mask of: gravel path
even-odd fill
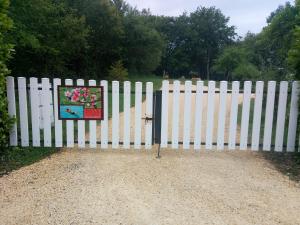
[[[158,224],[171,225],[193,224],[240,225],[246,224],[269,225],[283,224],[290,225],[300,224],[299,210],[300,206],[300,186],[278,172],[267,162],[258,155],[250,152],[202,152],[198,153],[188,152],[163,151],[163,157],[159,160],[155,158],[155,151],[100,151],[96,152],[89,150],[80,151],[76,150],[65,150],[60,153],[0,178],[0,223],[4,225],[23,224],[33,225],[60,224],[84,225],[89,224],[134,224],[138,225],[147,224],[154,225]]]

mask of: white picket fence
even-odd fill
[[[202,81],[197,81],[196,86],[190,81],[184,82],[184,90],[181,90],[180,81],[174,81],[170,90],[170,82],[165,80],[162,85],[161,144],[161,148],[169,148],[178,149],[182,143],[183,149],[190,149],[192,145],[195,150],[206,149],[231,150],[238,149],[243,150],[250,149],[254,151],[261,149],[268,151],[272,149],[279,152],[284,151],[293,152],[296,148],[298,113],[299,83],[295,81],[289,86],[289,82],[283,81],[278,85],[273,81],[269,81],[266,88],[263,81],[256,82],[253,89],[251,81],[245,81],[242,90],[240,82],[234,81],[230,87],[226,81],[221,81],[218,90],[216,81],[209,81],[207,88]],[[153,107],[153,82],[146,82],[145,103],[143,105],[143,86],[141,82],[135,82],[135,90],[134,115],[131,114],[131,84],[128,80],[122,84],[123,90],[123,121],[120,121],[120,111],[119,107],[120,93],[120,82],[113,80],[111,91],[112,98],[109,103],[108,81],[102,80],[99,85],[104,86],[104,120],[99,123],[95,121],[62,121],[58,119],[57,86],[63,83],[60,79],[54,79],[50,82],[49,78],[43,78],[40,85],[37,78],[29,78],[29,85],[24,77],[17,78],[17,92],[15,92],[15,78],[7,77],[8,110],[10,115],[16,117],[19,122],[14,124],[10,132],[10,146],[49,146],[61,147],[65,146],[71,148],[77,145],[80,148],[99,148],[106,149],[110,147],[114,149],[122,148],[128,149],[132,146],[136,149],[141,149],[144,144],[146,149],[152,149],[152,121],[148,122],[142,127],[143,117],[152,117]],[[94,80],[90,80],[86,83],[80,78],[73,83],[73,79],[65,79],[64,85],[85,85],[94,86],[98,83]],[[239,103],[242,108],[240,126],[238,120]],[[109,105],[112,106],[112,117],[109,121],[108,114]],[[279,86],[279,96],[276,100],[276,85]],[[253,116],[251,116],[251,101],[254,101]],[[180,97],[184,97],[184,105],[179,105]],[[242,103],[238,100],[242,93]],[[279,110],[274,110],[276,102]],[[287,132],[285,128],[286,121],[288,121]],[[275,141],[271,141],[275,131]],[[179,125],[181,120],[183,124],[183,129]],[[262,113],[266,116],[262,122]],[[86,123],[88,123],[88,131],[86,131]],[[238,135],[240,144],[236,142]],[[287,138],[285,147],[284,145],[285,137]],[[54,124],[50,118],[54,117]],[[275,119],[276,126],[272,126]],[[252,130],[248,129],[251,123]],[[227,120],[228,110],[230,114]]]

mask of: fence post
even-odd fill
[[[43,111],[42,109],[43,115],[43,119],[44,125],[43,124],[44,132],[44,146],[47,147],[51,147],[52,145],[51,123],[51,117],[50,100],[51,96],[49,94],[50,85],[49,80],[48,78],[42,78],[42,99],[43,99],[42,103]]]
[[[16,118],[16,109],[15,92],[15,88],[14,77],[8,76],[6,79],[7,94],[8,106],[8,113],[10,117],[15,118]],[[10,146],[17,146],[18,144],[17,122],[17,121],[16,119],[13,125],[10,130]]]

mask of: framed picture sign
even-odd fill
[[[103,120],[104,117],[103,112],[104,112],[103,107],[103,87],[101,86],[58,86],[58,110],[59,114],[58,116],[60,120]]]

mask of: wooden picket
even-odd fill
[[[172,148],[174,149],[178,149],[179,145],[178,142],[179,144],[179,113],[180,109],[179,107],[180,89],[180,81],[177,80],[173,82],[173,96],[172,105],[173,103],[172,109],[173,113],[172,114]]]
[[[125,81],[124,84],[124,117],[123,136],[123,148],[125,149],[129,149],[130,147],[130,136],[131,128],[130,130],[131,116],[130,110],[131,104],[131,84],[129,81]]]
[[[169,81],[165,80],[162,84],[161,122],[161,148],[167,148],[170,141],[172,149],[177,149],[182,142],[182,148],[188,150],[192,147],[196,150],[200,150],[205,144],[205,149],[234,150],[238,144],[240,150],[250,149],[254,151],[262,150],[267,151],[273,150],[280,152],[284,151],[294,152],[297,147],[296,142],[296,137],[298,133],[298,103],[300,91],[299,82],[294,81],[289,95],[289,84],[286,80],[281,82],[276,96],[276,82],[270,80],[264,93],[264,82],[258,80],[255,85],[255,90],[252,94],[252,81],[245,81],[243,89],[240,89],[240,82],[234,81],[230,87],[226,81],[220,81],[220,88],[216,90],[216,81],[209,81],[207,92],[203,81],[197,81],[196,86],[190,81],[184,82],[184,91],[182,90],[180,81],[173,81],[173,89],[170,89]],[[131,131],[135,132],[133,145],[134,149],[141,149],[144,144],[146,149],[151,149],[153,144],[153,109],[153,82],[147,82],[144,91],[142,82],[136,82],[134,93],[134,125],[131,129],[131,85],[130,81],[125,81],[122,95],[124,104],[123,129],[120,131],[120,90],[118,81],[112,81],[112,104],[111,132],[109,132],[109,111],[108,82],[103,79],[100,83],[103,88],[103,97],[104,117],[99,128],[95,120],[88,121],[89,129],[86,136],[86,121],[76,121],[70,120],[66,122],[59,120],[58,89],[62,82],[57,78],[51,80],[43,77],[40,84],[39,79],[32,77],[27,80],[23,77],[17,78],[17,99],[15,95],[15,78],[8,76],[6,80],[9,116],[17,117],[20,125],[20,146],[27,146],[61,147],[65,146],[70,148],[76,146],[83,148],[89,147],[95,149],[99,146],[102,150],[107,148],[110,142],[113,149],[123,148],[128,150],[131,145]],[[18,146],[18,129],[16,121],[10,131],[10,146]],[[86,82],[82,79],[77,79],[76,85],[81,86],[86,85],[97,86],[97,82],[93,79]],[[239,106],[242,106],[242,117],[240,126],[237,119]],[[73,86],[73,79],[66,79],[64,83],[68,86]],[[170,129],[171,133],[171,140],[169,140],[169,113],[172,118]],[[172,101],[172,112],[169,112],[169,96]],[[65,145],[63,138],[64,125],[66,128],[66,136]],[[205,141],[202,137],[202,129],[205,125]],[[185,98],[182,106],[180,94]],[[206,113],[206,122],[201,116]],[[77,143],[74,139],[74,132],[77,136]],[[237,143],[237,138],[240,134],[240,143]],[[145,104],[143,104],[143,94],[145,94]],[[276,117],[276,126],[272,125]],[[225,140],[227,131],[229,140]],[[252,130],[248,129],[252,122]],[[207,108],[203,105],[207,101]],[[251,138],[247,137],[251,131]],[[55,136],[52,141],[52,132]],[[181,116],[183,125],[181,129]],[[230,99],[232,105],[228,105]],[[254,101],[254,107],[250,102]],[[288,128],[284,127],[287,122]],[[260,129],[263,128],[263,135]],[[274,107],[277,102],[278,107]],[[19,107],[17,111],[16,103]]]
[[[191,115],[191,102],[192,86],[192,82],[190,81],[186,81],[185,84],[185,89],[184,108],[184,119],[183,138],[183,148],[187,150],[190,148],[190,133]]]
[[[40,112],[39,105],[39,99],[38,80],[39,79],[31,77],[33,78],[30,78],[30,103],[31,121],[32,141],[32,145],[35,147],[39,147],[41,146],[40,139],[40,123],[39,125],[40,120],[36,118],[38,118],[40,117],[39,112]]]
[[[93,120],[89,121],[89,147],[92,148],[96,148],[97,146],[97,121]],[[94,80],[89,80],[89,86],[94,87],[92,86],[96,86],[96,81]]]

